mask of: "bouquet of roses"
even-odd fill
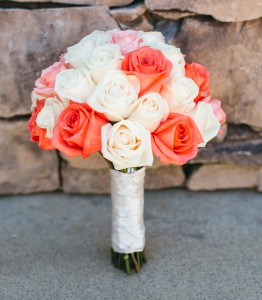
[[[182,165],[197,155],[199,147],[203,147],[220,132],[221,124],[225,122],[226,117],[219,100],[210,98],[210,75],[205,67],[197,63],[187,64],[180,50],[174,46],[166,44],[163,36],[160,32],[125,31],[113,30],[108,32],[96,31],[85,37],[77,44],[68,48],[66,53],[61,56],[59,61],[43,71],[40,78],[36,80],[32,96],[32,115],[28,124],[32,141],[38,142],[40,147],[46,150],[57,149],[69,157],[81,156],[85,158],[95,152],[100,152],[110,166],[112,198],[112,258],[114,265],[124,269],[129,273],[133,266],[138,273],[144,261],[145,231],[143,218],[144,194],[143,184],[146,166],[151,166],[153,162],[153,153],[163,163]]]

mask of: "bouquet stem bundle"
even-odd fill
[[[111,186],[112,208],[112,241],[111,256],[114,266],[125,271],[129,276],[133,269],[138,273],[146,261],[144,250],[145,244],[144,210],[144,184],[145,168],[128,168],[124,170],[118,171],[111,169]]]
[[[134,269],[136,273],[140,272],[141,268],[142,268],[144,263],[146,263],[146,258],[144,249],[142,252],[128,253],[124,254],[115,252],[111,247],[111,256],[112,262],[115,267],[123,270],[129,275],[130,275],[132,270]]]

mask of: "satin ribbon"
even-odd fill
[[[115,252],[120,253],[131,253],[143,251],[145,244],[145,230],[143,213],[144,215],[144,185],[145,167],[132,173],[124,173],[111,169],[111,187],[112,209],[112,247]]]

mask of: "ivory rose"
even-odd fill
[[[160,94],[153,92],[151,92],[146,94],[139,98],[138,102],[140,102],[138,104],[130,116],[129,119],[139,121],[144,127],[145,128],[151,132],[155,131],[159,125],[161,121],[165,121],[167,118],[169,113],[169,109],[167,103],[160,95]]]
[[[180,49],[175,47],[176,46],[166,44],[161,42],[157,42],[151,45],[152,48],[160,50],[167,58],[172,64],[173,65],[172,70],[170,75],[172,78],[185,77],[185,62],[183,54],[182,54]]]
[[[205,98],[210,95],[210,74],[207,68],[200,64],[196,63],[191,63],[193,64],[186,64],[185,67],[186,73],[186,77],[191,78],[198,85],[199,89],[199,93],[195,99],[193,100],[196,102],[203,100]]]
[[[165,43],[165,39],[162,33],[161,32],[153,31],[149,32],[139,31],[138,34],[139,38],[142,39],[142,46],[151,46],[153,44],[158,42]]]
[[[159,92],[164,81],[164,80],[168,78],[172,68],[172,64],[163,54],[160,50],[153,49],[147,46],[143,47],[124,56],[124,60],[122,65],[122,69],[129,75],[135,75],[139,79],[140,83],[140,96],[149,92]]]
[[[62,56],[60,59],[60,61],[55,63],[46,69],[42,71],[40,78],[38,78],[35,82],[35,86],[34,90],[37,94],[42,96],[45,97],[50,97],[55,96],[54,88],[57,75],[62,71],[67,69]]]
[[[170,163],[179,165],[183,165],[189,160],[193,158],[197,155],[198,151],[198,144],[202,142],[203,140],[199,131],[196,125],[192,119],[188,116],[181,114],[175,113],[171,113],[166,121],[161,123],[157,130],[152,134],[152,143],[153,153],[158,157],[162,163]]]
[[[123,120],[113,125],[109,124],[102,127],[102,153],[104,157],[113,163],[115,169],[118,170],[134,167],[151,166],[153,162],[153,157],[150,138],[150,132],[143,127],[139,122],[130,120]]]
[[[126,75],[121,71],[115,71],[108,72],[98,84],[95,89],[94,93],[87,102],[94,110],[105,114],[108,119],[113,122],[123,120],[121,119],[127,118],[134,109],[138,103],[138,94],[140,89],[140,85],[139,81],[135,76],[131,75]]]
[[[216,136],[219,132],[221,124],[215,115],[211,104],[202,101],[198,102],[194,109],[187,114],[192,117],[198,128],[203,138],[203,142],[198,146],[200,147],[205,147],[207,142],[209,141]]]
[[[38,142],[39,147],[45,150],[51,150],[55,149],[50,138],[46,137],[46,134],[47,130],[39,127],[36,122],[36,118],[43,108],[45,104],[45,100],[36,100],[34,110],[33,108],[32,114],[29,120],[27,127],[31,134],[30,136],[30,140],[34,142]]]
[[[112,40],[114,44],[118,44],[120,48],[122,55],[124,55],[139,48],[139,44],[141,40],[140,38],[139,40],[138,33],[135,31],[131,30],[127,30],[125,31],[113,31],[112,34]]]
[[[85,158],[93,153],[101,150],[101,127],[105,125],[108,121],[101,116],[97,114],[85,103],[77,103],[71,102],[63,111],[60,115],[54,129],[52,140],[53,145],[60,151],[64,154],[69,157],[73,157],[82,155]]]
[[[193,109],[195,105],[194,98],[198,95],[199,89],[198,87],[192,79],[183,77],[176,79],[171,79],[168,83],[164,83],[160,93],[163,98],[167,101],[169,108],[170,112],[181,113],[185,114],[186,113]]]
[[[80,70],[84,75],[87,71],[88,73],[88,68],[86,64],[89,60],[95,48],[106,43],[111,42],[111,36],[109,32],[105,32],[97,30],[86,36],[78,43],[72,46],[67,49],[67,53],[65,55],[65,61],[70,64],[73,68]]]
[[[37,105],[37,100],[45,100],[46,98],[46,97],[39,95],[35,92],[35,91],[34,89],[31,93],[31,99],[32,103],[31,106],[31,110],[32,112]]]
[[[36,120],[37,125],[41,128],[46,129],[46,137],[48,138],[52,138],[53,134],[53,130],[59,116],[62,111],[69,105],[69,101],[61,101],[56,98],[47,98],[44,105],[42,109],[38,114]]]
[[[111,44],[109,43],[95,48],[92,53],[89,60],[88,59],[87,65],[91,75],[92,78],[97,84],[107,72],[114,70],[120,70],[121,68],[122,62],[122,58],[120,49],[119,45],[115,44]]]
[[[58,94],[61,99],[65,99],[72,100],[75,102],[86,102],[88,98],[92,93],[94,89],[95,85],[91,78],[89,74],[86,74],[84,77],[78,70],[74,69],[69,69],[63,71],[59,73],[56,79],[55,88],[56,93]]]

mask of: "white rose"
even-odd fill
[[[194,100],[196,96],[197,96],[199,92],[199,88],[193,80],[185,77],[181,77],[177,79],[171,79],[168,83],[163,85],[163,87],[160,92],[161,96],[167,101],[169,108],[170,112],[179,113],[185,114],[194,108],[195,104]]]
[[[112,70],[120,70],[122,65],[122,58],[120,49],[119,45],[115,44],[105,44],[94,49],[87,63],[88,68],[90,72],[92,79],[97,83],[100,81],[105,74]]]
[[[106,43],[111,41],[111,36],[109,32],[98,31],[96,30],[82,39],[80,42],[72,46],[67,49],[67,53],[65,55],[65,62],[70,64],[73,67],[79,70],[84,74],[88,71],[87,63],[89,60],[95,48]]]
[[[127,120],[123,120],[113,125],[109,124],[102,126],[102,152],[103,156],[114,164],[114,168],[117,170],[134,167],[151,166],[153,162],[153,158],[151,142],[151,137],[150,132],[143,127],[140,123],[136,121]]]
[[[44,106],[37,116],[36,121],[37,125],[41,128],[46,129],[46,137],[48,138],[52,138],[53,134],[53,130],[60,114],[69,104],[69,101],[65,100],[66,101],[59,101],[57,98],[53,97],[55,98],[47,98],[45,102]]]
[[[165,39],[162,33],[157,31],[147,32],[139,31],[138,33],[138,37],[143,40],[141,44],[143,46],[150,46],[155,43],[160,42],[165,43]]]
[[[119,121],[125,118],[127,118],[134,109],[138,103],[138,94],[140,89],[140,85],[139,81],[135,76],[131,75],[126,75],[121,71],[115,71],[108,72],[103,78],[96,87],[93,95],[87,102],[94,110],[105,114],[107,118],[111,121]]]
[[[33,90],[31,93],[31,99],[32,103],[31,107],[31,111],[33,111],[36,106],[36,104],[37,100],[41,100],[46,99],[46,98],[40,95],[39,95]]]
[[[196,124],[203,138],[204,142],[200,144],[199,143],[199,147],[205,147],[207,142],[216,137],[220,129],[221,124],[220,123],[215,115],[211,104],[201,101],[199,101],[193,111],[192,109],[188,114],[191,118],[192,117]]]
[[[159,42],[156,42],[151,45],[152,48],[160,50],[167,58],[169,60],[170,60],[173,65],[172,71],[171,72],[170,77],[174,77],[176,78],[181,77],[185,77],[185,62],[183,54],[181,52],[180,48],[176,48],[175,46]]]
[[[167,119],[169,112],[168,104],[167,103],[160,95],[160,94],[153,92],[151,92],[146,94],[139,98],[139,103],[131,114],[129,118],[130,119],[139,121],[145,128],[151,132],[155,131],[159,125],[161,121],[165,121]]]
[[[74,69],[68,69],[62,71],[57,75],[54,89],[61,99],[66,99],[81,103],[87,101],[89,96],[91,95],[95,87],[94,83],[90,77],[88,72],[84,77],[78,70]]]

